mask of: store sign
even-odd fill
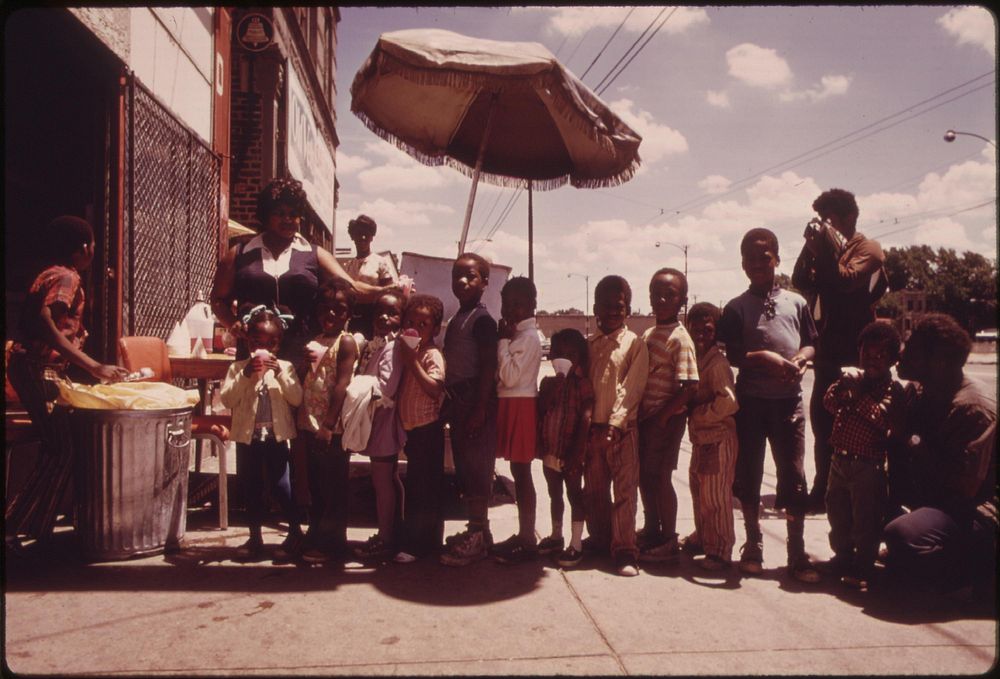
[[[329,149],[313,117],[309,101],[293,67],[289,63],[288,76],[287,164],[290,175],[302,182],[310,204],[331,234],[333,233],[334,209],[335,165]]]
[[[274,26],[269,18],[261,14],[254,13],[245,16],[238,25],[236,34],[239,44],[245,49],[256,52],[263,51],[274,42]]]

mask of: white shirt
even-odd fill
[[[289,247],[285,248],[280,255],[276,258],[271,251],[264,243],[262,234],[251,239],[244,248],[244,252],[256,249],[261,249],[262,265],[263,271],[276,279],[289,270],[292,252],[294,250],[304,251],[308,252],[312,250],[311,244],[300,234],[296,233]]]
[[[500,339],[498,345],[498,378],[497,393],[500,398],[527,397],[536,397],[538,377],[542,355],[541,342],[539,338],[535,318],[531,317],[518,323],[512,339]]]

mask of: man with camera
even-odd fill
[[[856,230],[859,211],[854,195],[846,190],[835,188],[824,192],[813,202],[812,208],[819,215],[808,223],[804,235],[805,243],[793,270],[792,283],[808,300],[820,334],[814,362],[814,385],[809,408],[811,426],[815,437],[814,454],[816,473],[809,500],[809,511],[815,513],[825,511],[825,495],[832,451],[829,441],[834,417],[822,406],[823,396],[831,384],[839,378],[841,367],[858,365],[857,338],[862,328],[875,319],[874,305],[887,290],[887,280],[883,265],[885,258],[879,242],[867,238]]]

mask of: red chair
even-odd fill
[[[192,439],[203,439],[210,442],[213,453],[219,460],[218,495],[219,526],[222,530],[228,528],[228,500],[227,469],[225,449],[231,426],[231,417],[200,414],[193,414],[192,419]],[[136,372],[145,366],[153,370],[153,376],[139,381],[172,382],[172,372],[166,343],[159,337],[131,336],[120,338],[119,345],[124,367],[131,372]],[[196,459],[196,471],[200,471],[200,454]]]

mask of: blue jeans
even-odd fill
[[[807,502],[806,482],[804,469],[805,423],[801,396],[779,399],[767,399],[738,394],[740,409],[735,415],[739,448],[733,492],[743,505],[756,508],[760,501],[766,443],[770,443],[777,474],[776,508],[784,508],[788,514],[800,516],[804,514]]]
[[[922,507],[896,518],[885,526],[883,536],[888,550],[887,571],[891,577],[909,580],[915,584],[926,585],[945,591],[957,588],[967,583],[970,577],[985,580],[996,575],[996,525],[987,521],[977,522],[971,517],[961,517],[934,507]]]

